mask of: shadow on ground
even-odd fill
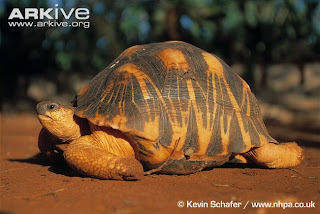
[[[58,164],[53,164],[48,160],[44,154],[40,153],[37,154],[29,158],[19,159],[7,159],[11,162],[15,162],[26,163],[44,166],[49,166],[49,171],[54,173],[57,174],[63,175],[69,177],[84,177],[74,171],[66,162],[56,163]]]

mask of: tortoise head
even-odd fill
[[[69,142],[80,137],[81,136],[80,127],[78,123],[74,114],[74,108],[70,106],[60,104],[56,102],[48,101],[43,101],[38,103],[36,107],[38,118],[43,127],[50,133],[57,138],[63,142]]]

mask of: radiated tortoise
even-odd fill
[[[269,135],[263,121],[257,101],[246,82],[233,72],[227,64],[216,56],[192,45],[183,42],[173,41],[134,46],[126,50],[79,91],[71,105],[65,105],[50,101],[43,101],[37,105],[38,118],[43,126],[39,136],[39,150],[46,154],[51,161],[58,161],[63,156],[66,162],[76,171],[81,174],[102,179],[136,180],[142,178],[144,171],[168,174],[188,174],[222,165],[230,160],[244,163],[251,161],[263,167],[274,168],[283,168],[297,166],[302,161],[302,149],[295,143],[279,143]]]

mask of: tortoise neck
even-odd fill
[[[95,144],[101,148],[102,148],[108,152],[113,154],[117,156],[126,157],[135,157],[135,151],[130,141],[121,131],[117,130],[107,127],[95,126],[97,125],[90,124],[92,132],[92,137],[96,140]]]
[[[78,117],[79,116],[74,115],[73,117],[76,124],[79,126],[80,130],[79,129],[80,133],[80,136],[88,135],[92,133],[87,119]]]
[[[55,120],[49,119],[51,120],[45,119],[41,114],[39,117],[40,122],[47,131],[62,142],[70,142],[81,137],[83,133],[88,133],[88,124],[82,119],[74,115],[65,115],[65,116]]]

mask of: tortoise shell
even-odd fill
[[[219,165],[225,163],[233,153],[245,153],[254,147],[258,147],[270,142],[276,142],[268,133],[262,119],[261,113],[256,99],[246,82],[233,72],[227,64],[216,56],[187,43],[174,41],[136,46],[127,49],[106,68],[96,76],[77,94],[74,104],[77,116],[88,119],[93,125],[109,127],[119,130],[136,143],[139,150],[139,157],[145,168],[149,169],[158,167],[170,157],[168,164],[161,172],[177,174],[177,168],[184,174]]]

